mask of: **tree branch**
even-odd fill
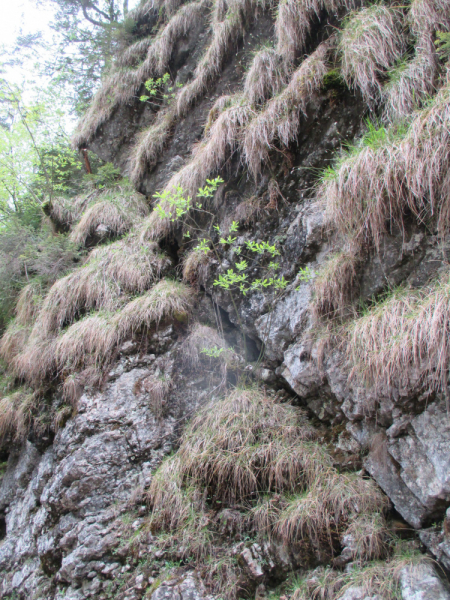
[[[96,19],[91,18],[87,12],[87,8],[83,3],[82,8],[83,14],[87,21],[96,26],[101,27],[105,29],[109,26],[108,25],[100,21],[94,20]]]

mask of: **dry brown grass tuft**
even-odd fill
[[[90,142],[95,135],[99,127],[107,121],[111,116],[114,110],[119,106],[127,103],[136,95],[144,80],[138,78],[135,71],[120,69],[110,74],[107,78],[103,80],[101,87],[95,95],[89,108],[78,124],[72,139],[73,146],[77,148],[83,148]]]
[[[261,170],[261,164],[267,162],[270,150],[273,146],[275,141],[279,141],[282,145],[287,146],[297,137],[300,125],[300,115],[305,112],[308,103],[316,92],[321,88],[324,76],[328,70],[328,59],[330,51],[333,46],[333,38],[321,44],[294,72],[288,85],[280,94],[269,101],[263,111],[251,120],[245,131],[242,144],[244,159],[254,177],[257,178]]]
[[[249,120],[253,114],[253,108],[239,96],[235,96],[233,103],[220,114],[209,130],[207,138],[195,149],[193,159],[172,177],[166,186],[166,191],[172,191],[181,187],[185,195],[195,198],[198,189],[213,173],[218,172],[237,147],[239,131]],[[141,233],[141,240],[151,239],[156,240],[169,233],[172,224],[169,219],[162,219],[154,210],[143,223]],[[170,206],[163,205],[164,209],[170,213]]]
[[[139,40],[130,45],[122,52],[117,55],[115,59],[115,66],[120,68],[135,67],[147,53],[149,48],[154,40],[154,36],[151,35],[147,37]]]
[[[46,379],[51,376],[55,369],[54,351],[55,347],[55,337],[42,337],[38,334],[35,335],[31,334],[22,352],[16,355],[10,365],[10,369],[15,376],[35,387],[37,387]]]
[[[42,296],[43,290],[41,284],[38,282],[34,282],[25,286],[21,291],[18,297],[15,310],[16,317],[16,321],[19,325],[26,326],[31,325],[34,321],[42,303]]]
[[[225,20],[214,25],[213,36],[211,43],[202,59],[197,66],[194,79],[182,89],[178,97],[177,104],[177,109],[179,116],[184,116],[195,102],[199,98],[204,94],[208,87],[221,72],[224,62],[229,52],[237,43],[243,33],[241,18],[239,12],[228,12]]]
[[[245,79],[243,94],[246,99],[253,105],[261,104],[274,95],[279,93],[286,84],[288,80],[288,69],[284,60],[273,48],[266,48],[256,53]]]
[[[326,203],[328,222],[345,236],[360,244],[364,241],[379,247],[381,235],[394,225],[403,230],[405,213],[410,211],[419,223],[433,221],[440,236],[444,236],[448,228],[450,209],[450,154],[448,150],[450,143],[450,86],[448,82],[438,93],[430,106],[416,112],[409,128],[372,130],[360,145],[342,157],[335,169],[326,171],[317,195]]]
[[[408,21],[413,34],[420,39],[424,36],[429,37],[435,34],[436,31],[450,31],[450,7],[447,0],[412,0],[410,9],[408,15]]]
[[[148,49],[146,58],[136,70],[129,70],[125,68],[120,68],[103,81],[101,88],[96,94],[90,107],[78,125],[72,142],[75,147],[83,147],[91,140],[100,126],[109,119],[116,108],[133,100],[143,83],[151,77],[158,77],[164,74],[167,69],[174,47],[178,40],[185,36],[188,32],[198,21],[210,0],[201,0],[197,2],[192,2],[181,7],[172,17],[162,31],[156,37]],[[178,5],[176,0],[174,6]]]
[[[19,354],[24,350],[30,335],[31,328],[28,326],[20,324],[16,319],[9,323],[7,328],[0,340],[0,358],[4,360],[6,364],[10,364],[18,354]]]
[[[309,539],[319,554],[327,548],[332,555],[338,544],[339,532],[344,532],[347,528],[350,521],[360,515],[368,515],[381,512],[388,507],[387,499],[372,480],[363,479],[360,474],[340,474],[331,469],[323,473],[305,492],[292,498],[281,512],[275,527],[277,533],[289,546],[304,539]]]
[[[304,51],[308,36],[310,33],[314,18],[319,17],[321,12],[325,9],[329,14],[335,14],[342,8],[350,9],[355,7],[358,3],[353,0],[283,0],[278,4],[278,9],[275,28],[277,43],[276,52],[290,64],[300,52]]]
[[[211,42],[205,54],[197,66],[193,81],[182,89],[177,102],[177,108],[179,116],[184,116],[197,99],[203,95],[209,86],[217,77],[220,73],[227,57],[242,37],[244,32],[246,23],[254,19],[259,7],[263,9],[271,3],[264,0],[229,0],[226,15],[223,17],[223,5],[219,6],[214,16],[213,25],[213,34]]]
[[[115,312],[100,312],[84,317],[61,332],[58,337],[48,334],[38,320],[24,350],[13,359],[11,367],[14,374],[24,380],[37,385],[54,374],[65,379],[63,392],[67,398],[76,398],[82,386],[92,386],[98,384],[101,378],[102,369],[110,363],[119,344],[132,336],[134,332],[144,327],[157,326],[160,321],[166,319],[186,320],[193,303],[193,291],[180,283],[162,280],[148,292],[125,305],[122,310]],[[57,306],[54,315],[45,315],[42,322],[47,325],[58,324],[58,318],[71,306]],[[67,377],[76,371],[82,371],[76,380],[70,381]],[[45,323],[45,318],[51,321]]]
[[[15,441],[23,441],[27,435],[32,421],[33,411],[36,404],[36,398],[32,391],[24,388],[22,388],[7,396],[0,398],[0,443],[4,442],[7,438],[11,437]]]
[[[155,166],[170,136],[177,119],[177,114],[174,108],[170,107],[166,112],[159,112],[154,123],[147,129],[139,133],[128,159],[128,171],[130,179],[136,184],[140,182],[145,172]]]
[[[183,268],[182,272],[183,280],[190,285],[197,286],[204,285],[208,277],[209,267],[211,260],[211,254],[196,249],[192,249],[183,259]]]
[[[119,340],[118,328],[111,314],[105,313],[86,317],[73,324],[58,337],[54,345],[54,358],[56,367],[59,373],[68,373],[93,366],[98,368],[110,361]]]
[[[357,267],[359,259],[356,252],[341,251],[329,257],[325,264],[321,267],[313,284],[314,297],[313,304],[313,312],[316,319],[323,317],[328,317],[330,318],[338,316],[342,319],[353,311],[351,305],[355,296],[357,280]]]
[[[178,453],[182,478],[190,484],[209,489],[209,494],[227,502],[250,500],[257,493],[263,491],[295,490],[300,485],[306,485],[317,478],[318,473],[327,468],[327,457],[318,444],[314,444],[315,433],[302,412],[290,406],[278,404],[258,390],[238,390],[224,400],[205,406],[192,420],[185,433]]]
[[[87,210],[83,213],[79,222],[75,225],[71,234],[71,240],[77,244],[84,245],[89,237],[95,234],[98,227],[103,227],[105,233],[110,236],[119,236],[129,231],[131,227],[148,214],[148,208],[144,196],[135,192],[130,186],[115,186],[113,190],[108,190],[98,195],[88,206]]]
[[[48,204],[46,209],[51,219],[55,222],[67,228],[71,227],[80,217],[81,213],[85,206],[91,199],[97,195],[98,191],[94,190],[89,193],[81,195],[74,198],[58,197],[52,199]]]
[[[34,329],[36,335],[46,335],[73,321],[80,312],[95,309],[116,310],[126,299],[125,293],[142,293],[171,265],[170,259],[163,255],[157,245],[141,245],[133,235],[106,246],[99,247],[92,251],[85,265],[55,283],[45,298]]]
[[[376,598],[380,600],[390,600],[401,597],[401,579],[422,569],[430,564],[430,559],[422,554],[412,552],[407,548],[399,545],[393,557],[386,561],[374,561],[361,568],[355,567],[344,573],[327,568],[320,571],[316,571],[313,577],[305,579],[299,583],[293,591],[292,600],[310,600],[311,598],[325,600],[338,600],[349,597],[347,593],[350,589],[356,592],[359,598]]]
[[[238,204],[234,212],[232,221],[234,220],[245,226],[254,225],[263,214],[263,199],[254,196],[245,200]]]
[[[345,24],[340,37],[339,48],[342,61],[341,72],[349,87],[358,88],[367,102],[372,105],[382,95],[382,86],[380,77],[396,63],[405,53],[407,41],[403,31],[403,14],[399,9],[387,7],[382,4],[375,4],[350,15]]]
[[[352,560],[361,564],[374,560],[385,559],[388,555],[393,537],[383,516],[377,512],[370,514],[359,514],[351,520],[349,525],[343,535],[342,543],[345,547],[347,541],[353,550]]]
[[[436,82],[438,74],[439,66],[434,45],[431,39],[425,39],[416,48],[416,53],[413,59],[390,72],[390,80],[383,90],[384,113],[387,120],[393,122],[405,118],[422,105],[436,90]]]
[[[167,399],[170,390],[173,384],[172,380],[164,375],[157,376],[153,374],[138,381],[134,391],[140,395],[148,395],[149,400],[152,411],[155,417],[159,419],[163,417],[166,411]]]
[[[348,326],[348,353],[350,361],[365,380],[377,385],[393,386],[399,388],[409,388],[418,385],[429,385],[446,394],[450,360],[450,284],[447,272],[437,282],[418,291],[405,289],[395,292]]]
[[[115,315],[113,321],[117,324],[120,338],[125,339],[142,328],[157,325],[162,321],[168,319],[187,320],[189,312],[192,308],[195,294],[191,288],[177,281],[162,280],[145,294],[128,303],[120,312]]]

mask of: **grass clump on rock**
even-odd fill
[[[333,460],[303,411],[286,403],[279,403],[271,396],[257,388],[242,389],[238,388],[221,400],[206,404],[191,420],[182,436],[178,451],[164,461],[154,477],[147,494],[151,512],[147,525],[169,554],[182,546],[182,556],[195,558],[198,567],[208,573],[212,565],[228,554],[234,536],[251,535],[263,545],[270,539],[279,546],[296,550],[306,563],[325,558],[329,559],[339,553],[341,539],[347,534],[355,540],[355,560],[363,561],[386,556],[389,551],[387,532],[383,514],[388,505],[387,499],[370,479],[365,479],[358,473],[339,473],[333,465]],[[226,542],[221,536],[222,527],[217,524],[225,520],[233,534]],[[230,582],[237,581],[239,569],[230,569]],[[226,589],[214,589],[232,598],[236,590],[229,594]],[[209,567],[204,555],[211,557]]]

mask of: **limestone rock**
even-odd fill
[[[447,588],[437,574],[434,568],[431,564],[424,563],[412,568],[405,568],[401,574],[401,588],[403,600],[450,600],[450,594]]]

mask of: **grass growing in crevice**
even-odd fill
[[[401,59],[406,49],[407,40],[403,30],[403,14],[400,9],[386,6],[382,4],[373,4],[373,5],[350,14],[344,24],[340,38],[339,47],[341,58],[341,72],[348,86],[354,89],[359,89],[366,102],[371,105],[380,98],[382,91],[381,77]]]
[[[226,59],[239,41],[243,36],[247,24],[256,18],[259,9],[263,10],[271,5],[269,0],[231,0],[227,3],[228,7],[226,13],[222,20],[213,21],[213,30],[211,43],[196,68],[193,81],[182,89],[177,102],[177,108],[179,116],[184,116],[191,107],[204,93],[221,72]],[[219,18],[223,15],[216,13],[216,17]]]
[[[118,346],[124,341],[131,338],[134,334],[158,325],[161,321],[168,320],[186,321],[193,304],[193,291],[182,283],[163,279],[146,293],[125,304],[121,309],[114,312],[103,311],[88,315],[61,331],[45,335],[37,325],[35,334],[31,335],[24,350],[11,361],[12,372],[18,377],[33,384],[38,385],[55,375],[59,378],[66,380],[68,385],[67,393],[70,395],[73,386],[75,396],[77,387],[85,380],[93,384],[99,382],[99,373],[106,368],[113,358]],[[77,381],[67,381],[67,378],[78,371],[83,371]]]
[[[244,81],[243,94],[248,101],[253,105],[263,104],[268,99],[274,95],[278,94],[287,83],[289,73],[286,63],[280,55],[272,48],[265,48],[255,53],[252,63]]]
[[[192,560],[207,580],[213,564],[229,554],[231,546],[245,534],[264,544],[269,538],[279,545],[295,550],[301,557],[302,565],[325,557],[329,560],[339,552],[339,541],[347,535],[354,540],[354,561],[363,561],[384,557],[389,551],[383,511],[388,507],[387,499],[372,481],[356,473],[341,474],[334,468],[332,459],[302,410],[276,401],[273,397],[256,388],[235,390],[222,400],[205,405],[193,418],[182,435],[179,450],[164,461],[155,474],[147,494],[151,510],[147,525],[156,544],[167,552]],[[228,598],[235,598],[236,588],[227,589],[225,580],[214,589]],[[235,565],[228,575],[236,583],[238,576]]]
[[[94,137],[99,127],[109,119],[117,107],[128,103],[132,101],[145,81],[152,77],[161,77],[166,71],[176,43],[190,31],[196,24],[209,4],[209,0],[201,0],[197,2],[191,2],[181,7],[170,19],[167,24],[148,47],[147,55],[143,62],[134,70],[119,65],[116,71],[112,72],[102,83],[101,87],[94,97],[91,105],[79,124],[73,138],[73,145],[77,147],[83,147]],[[135,50],[140,51],[142,46],[135,46]],[[129,65],[130,56],[125,62]]]
[[[173,176],[167,184],[163,193],[173,193],[180,188],[186,197],[195,198],[199,187],[214,173],[220,170],[226,161],[236,149],[238,144],[238,134],[241,129],[250,119],[254,113],[254,109],[240,95],[236,95],[222,111],[209,128],[205,139],[194,149],[191,161]],[[155,209],[141,225],[141,240],[151,239],[158,240],[169,232],[172,224],[168,218],[162,218]],[[164,210],[169,212],[174,209],[162,202],[161,206]]]
[[[146,172],[156,165],[157,161],[168,141],[177,120],[177,114],[174,107],[172,106],[165,111],[158,113],[154,123],[147,129],[138,134],[135,142],[128,159],[128,170],[131,181],[135,184],[139,183]]]
[[[384,87],[382,91],[385,117],[388,121],[393,122],[403,119],[409,115],[416,109],[422,107],[434,93],[436,89],[439,66],[435,48],[432,40],[426,39],[416,46],[415,55],[411,60],[403,60],[393,69],[388,72],[389,81]]]
[[[342,251],[330,256],[319,271],[313,283],[314,298],[313,301],[313,312],[316,319],[337,317],[342,318],[352,313],[352,302],[357,296],[357,270],[358,264],[361,259],[359,255],[355,252],[349,251]]]
[[[410,577],[419,570],[427,567],[431,561],[418,552],[410,550],[406,544],[398,544],[393,556],[386,561],[374,561],[365,566],[355,567],[348,572],[344,573],[328,568],[315,571],[312,576],[298,580],[292,587],[292,600],[308,600],[312,599],[337,600],[344,597],[350,589],[355,590],[359,598],[377,597],[381,600],[390,600],[401,597],[402,578]]]
[[[420,223],[425,223],[434,227],[440,236],[444,236],[448,229],[450,209],[449,179],[447,175],[450,165],[450,155],[448,151],[450,140],[450,114],[449,103],[450,87],[447,82],[430,104],[420,111],[415,112],[409,124],[382,128],[371,127],[360,143],[342,155],[335,166],[325,171],[317,196],[325,204],[328,223],[346,239],[350,238],[361,246],[364,242],[379,249],[381,236],[393,227],[404,230],[404,217],[409,213]]]
[[[275,28],[277,43],[276,49],[278,54],[284,58],[288,63],[292,63],[299,53],[304,50],[315,18],[319,17],[322,10],[326,10],[330,14],[337,14],[339,10],[345,8],[349,10],[355,7],[358,3],[353,0],[281,0],[278,6]]]
[[[333,45],[333,38],[321,44],[294,72],[288,84],[282,92],[269,101],[261,112],[251,120],[244,132],[242,144],[243,158],[255,179],[260,174],[263,163],[267,162],[270,150],[276,141],[286,147],[297,137],[300,126],[300,115],[305,113],[307,104],[320,89],[325,75],[328,70],[328,61]]]
[[[433,283],[419,290],[412,290],[405,288],[393,291],[384,300],[377,303],[364,314],[348,325],[348,350],[350,363],[354,366],[355,372],[372,385],[381,386],[391,386],[401,389],[431,387],[447,396],[450,356],[450,284],[448,271]]]
[[[148,208],[144,196],[135,192],[131,186],[125,184],[125,186],[117,185],[111,190],[107,190],[97,195],[94,200],[86,202],[86,208],[77,223],[73,225],[71,236],[72,241],[79,245],[84,245],[89,237],[96,234],[97,228],[102,227],[104,236],[116,237],[125,234],[138,222],[148,214]]]
[[[438,31],[450,31],[450,6],[446,0],[411,0],[410,8],[407,16],[409,25],[413,34],[420,40],[424,38],[430,38]]]
[[[129,237],[97,248],[91,252],[85,265],[67,276],[57,281],[52,287],[43,302],[35,324],[33,334],[39,337],[56,331],[74,320],[82,311],[103,309],[111,311],[120,307],[127,298],[127,294],[142,293],[171,265],[170,259],[162,254],[156,245],[141,245],[134,235]]]
[[[25,388],[21,388],[8,394],[0,394],[0,444],[4,442],[7,438],[17,442],[23,442],[27,436],[35,408],[37,395],[32,390]]]
[[[150,406],[154,415],[157,419],[161,419],[164,415],[166,411],[168,396],[173,384],[171,378],[162,374],[159,375],[153,374],[138,380],[134,387],[134,393],[139,395],[148,397],[149,399]]]
[[[183,258],[182,265],[182,271],[183,281],[197,287],[205,284],[207,279],[211,260],[211,256],[203,251],[194,248]]]

